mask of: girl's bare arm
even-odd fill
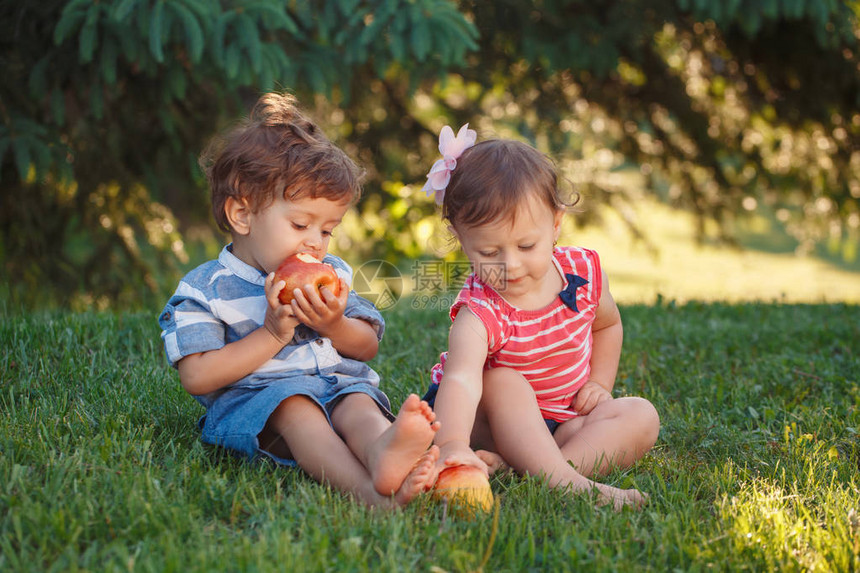
[[[464,307],[456,316],[449,335],[448,353],[443,376],[436,399],[434,410],[441,425],[435,440],[440,449],[440,463],[459,463],[486,468],[486,464],[478,458],[470,448],[471,434],[478,405],[482,396],[483,384],[483,369],[487,354],[487,335],[485,327],[475,315]]]
[[[623,328],[620,313],[609,288],[608,279],[604,271],[602,279],[603,287],[595,320],[592,326],[593,340],[590,381],[596,382],[610,393],[613,389],[620,359],[623,337]]]

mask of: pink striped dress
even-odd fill
[[[485,284],[472,273],[449,311],[452,321],[464,305],[480,319],[486,328],[488,341],[488,355],[485,368],[508,367],[519,371],[532,386],[544,418],[562,422],[578,416],[572,408],[573,397],[589,378],[592,347],[592,326],[600,298],[602,285],[599,257],[595,251],[577,247],[556,247],[554,251],[554,263],[561,276],[573,275],[588,282],[575,289],[576,310],[572,309],[558,297],[546,307],[535,310],[522,310],[510,305],[494,290]],[[435,385],[441,382],[447,351],[432,369],[431,380]]]

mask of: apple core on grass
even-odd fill
[[[487,476],[479,469],[472,466],[458,465],[442,469],[432,490],[432,496],[438,500],[446,500],[458,514],[467,517],[473,517],[476,511],[487,512],[492,511],[494,499]]]

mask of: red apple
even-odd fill
[[[287,257],[276,270],[274,279],[276,283],[282,279],[286,284],[279,294],[280,303],[288,304],[294,299],[293,292],[296,288],[302,288],[309,283],[319,289],[325,285],[336,297],[340,295],[340,280],[333,267],[320,261],[310,254],[304,253],[299,253]]]
[[[461,511],[467,517],[473,516],[475,510],[490,512],[493,506],[493,496],[487,476],[478,468],[465,465],[460,465],[447,468],[441,471],[433,488],[432,493],[433,497],[440,500],[444,499],[456,509]]]

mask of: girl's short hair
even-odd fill
[[[316,198],[320,197],[339,202],[356,202],[360,196],[362,171],[344,152],[330,141],[314,122],[304,116],[299,109],[296,98],[289,94],[268,93],[262,96],[255,105],[247,119],[227,134],[214,140],[200,157],[200,164],[206,175],[211,192],[213,214],[218,227],[227,233],[231,230],[225,212],[225,204],[229,197],[246,201],[253,212],[268,207],[279,193],[289,200],[307,197]]]
[[[579,196],[574,193],[573,201],[569,203],[562,199],[558,186],[559,180],[555,165],[547,156],[527,144],[512,140],[485,140],[464,151],[457,163],[443,197],[442,215],[453,227],[482,225],[504,217],[513,218],[517,207],[530,195],[535,194],[553,211],[564,210],[577,202]]]

